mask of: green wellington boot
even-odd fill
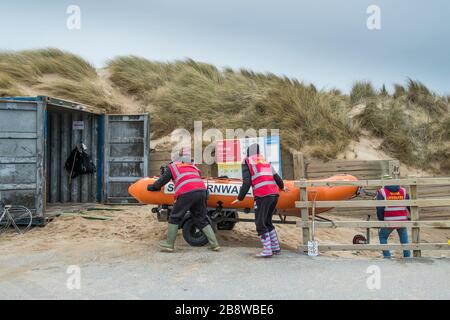
[[[178,229],[178,225],[176,224],[170,224],[169,222],[168,227],[167,236],[167,240],[160,241],[159,246],[161,251],[166,252],[173,252],[174,250],[174,243],[177,235]]]
[[[210,244],[209,249],[215,251],[219,251],[220,247],[218,243],[217,239],[211,225],[208,225],[202,229],[203,234],[204,233],[208,240],[209,244]]]

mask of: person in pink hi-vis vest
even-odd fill
[[[408,214],[411,208],[403,206],[389,206],[387,207],[377,207],[377,216],[380,221],[409,221]],[[377,200],[409,200],[409,195],[404,188],[398,185],[387,185],[377,191]],[[379,233],[379,238],[380,244],[387,244],[390,235],[395,229],[399,236],[401,244],[409,244],[407,227],[402,227],[400,228],[380,228]],[[391,255],[389,250],[383,250],[383,257],[389,259]],[[410,257],[410,250],[404,250],[402,255],[406,258]],[[391,180],[392,176],[388,175],[384,175],[382,180]]]
[[[218,251],[220,247],[214,232],[207,218],[207,192],[205,184],[201,178],[201,172],[192,162],[190,157],[181,153],[176,161],[171,162],[162,170],[162,174],[157,181],[147,186],[147,191],[158,191],[171,180],[174,182],[175,202],[171,213],[169,219],[167,239],[160,242],[159,245],[161,251],[170,252],[174,251],[174,245],[178,230],[181,222],[188,211],[191,213],[194,223],[203,233],[207,238],[210,245],[209,248],[214,251]]]
[[[284,190],[284,184],[282,179],[260,153],[259,144],[252,144],[247,151],[247,155],[242,164],[242,169],[243,183],[237,199],[233,203],[244,200],[251,186],[255,202],[255,218],[256,230],[260,238],[264,250],[255,256],[265,258],[280,254],[281,250],[277,234],[272,222],[272,217],[275,211],[279,196],[279,189]]]

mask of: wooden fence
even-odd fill
[[[295,180],[304,179],[319,179],[329,177],[333,175],[346,173],[354,176],[360,179],[380,179],[383,175],[388,174],[397,177],[400,175],[400,162],[394,159],[384,160],[333,160],[326,162],[316,159],[307,158],[300,152],[296,152],[292,155],[293,177]]]
[[[385,245],[377,244],[341,244],[319,245],[319,251],[365,250],[413,250],[414,257],[421,257],[421,250],[449,250],[450,246],[447,242],[443,243],[420,243],[420,228],[450,228],[450,220],[424,221],[420,221],[419,210],[424,207],[450,207],[450,194],[445,195],[447,197],[419,199],[417,191],[418,186],[441,186],[450,185],[450,178],[408,178],[406,179],[379,180],[339,181],[310,181],[302,180],[295,183],[296,186],[300,188],[300,201],[296,202],[296,207],[301,208],[301,220],[297,225],[303,229],[303,242],[299,249],[305,252],[307,251],[307,243],[310,239],[310,235],[312,224],[309,214],[310,209],[314,206],[317,208],[346,208],[350,210],[357,208],[373,208],[374,211],[376,206],[410,206],[411,210],[410,215],[410,221],[341,221],[315,222],[315,228],[371,228],[394,227],[403,227],[412,228],[412,240],[410,244],[389,244]],[[305,201],[308,197],[308,188],[315,187],[323,187],[354,186],[366,188],[375,187],[383,187],[386,185],[399,185],[409,187],[410,200],[384,200],[330,201]]]
[[[304,157],[303,153],[299,152],[291,153],[282,149],[281,154],[282,170],[283,178],[288,180],[315,179],[332,176],[332,175],[345,173],[353,175],[360,179],[379,179],[385,174],[389,174],[395,176],[399,175],[399,161],[394,159],[388,160],[334,160],[326,162],[316,159],[312,159]],[[171,160],[171,153],[168,151],[160,151],[152,150],[150,153],[149,176],[159,175],[160,166],[165,165]],[[218,172],[216,163],[213,165],[200,165],[203,175],[208,176],[217,176]]]

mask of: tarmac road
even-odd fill
[[[425,258],[410,260],[354,259],[319,257],[313,258],[291,251],[270,259],[255,259],[252,255],[256,252],[254,248],[225,247],[221,253],[210,252],[204,248],[182,247],[177,253],[169,254],[138,247],[134,253],[125,257],[110,245],[101,251],[85,252],[77,255],[69,250],[63,251],[53,250],[22,253],[3,252],[0,258],[0,298],[5,299],[450,299],[450,258],[434,259]],[[69,264],[79,266],[80,289],[76,289],[78,269],[68,270],[74,273],[67,274]],[[378,270],[380,282],[377,288]]]

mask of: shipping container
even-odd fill
[[[119,204],[136,203],[128,193],[128,186],[135,181],[148,175],[149,153],[149,114],[107,114],[101,109],[80,103],[43,96],[35,97],[0,97],[0,197],[6,204],[23,205],[31,209],[35,213],[34,224],[44,224],[46,208],[52,204],[97,203],[114,203]],[[81,175],[71,179],[64,165],[71,152],[79,142],[84,144],[96,167],[96,173]]]

